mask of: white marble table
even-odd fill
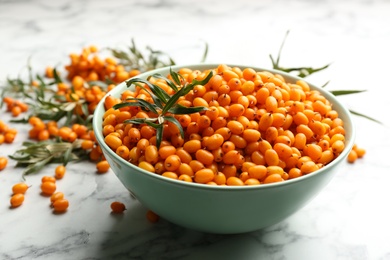
[[[31,187],[21,208],[9,209],[11,186],[20,180],[22,169],[13,167],[15,162],[10,160],[7,168],[0,173],[0,259],[223,259],[390,259],[390,159],[389,103],[390,17],[390,3],[384,0],[350,1],[249,1],[176,1],[170,0],[122,1],[37,1],[0,1],[0,81],[24,71],[28,56],[35,70],[42,70],[48,65],[54,66],[61,62],[66,63],[68,54],[92,43],[100,47],[126,46],[133,37],[141,47],[147,45],[169,52],[179,64],[197,63],[201,58],[204,41],[209,44],[208,62],[241,64],[272,68],[267,54],[276,54],[286,31],[290,30],[281,61],[284,66],[321,66],[332,61],[330,69],[307,78],[311,82],[320,86],[330,79],[328,89],[367,89],[367,93],[341,98],[351,108],[375,117],[383,122],[383,126],[354,116],[357,129],[357,144],[367,150],[366,156],[352,165],[346,163],[329,185],[303,209],[280,223],[260,231],[236,235],[217,235],[188,230],[161,220],[153,225],[145,219],[146,208],[132,198],[112,172],[102,175],[96,174],[94,164],[86,162],[69,164],[66,178],[58,182],[58,190],[63,191],[71,203],[67,213],[59,215],[52,214],[48,200],[39,194],[40,177],[53,174],[55,165],[50,165],[37,175],[29,176],[27,180]],[[27,134],[28,126],[16,125],[19,133],[14,143],[0,145],[0,156],[5,156],[18,149]],[[115,200],[123,201],[129,209],[122,215],[110,215],[110,203]],[[11,118],[2,108],[0,116],[6,122]]]

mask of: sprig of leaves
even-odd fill
[[[118,59],[120,64],[122,64],[126,69],[131,70],[135,69],[139,70],[143,72],[151,70],[158,68],[166,67],[176,65],[176,62],[166,53],[162,51],[153,49],[149,46],[146,46],[147,53],[143,53],[136,45],[134,39],[131,39],[131,44],[126,51],[118,49],[108,48],[111,51],[112,55]],[[208,45],[209,44],[205,43],[205,49],[201,59],[201,63],[205,61],[208,54]]]
[[[149,52],[149,56],[145,56],[137,47],[135,43],[134,39],[132,39],[127,51],[117,49],[109,48],[113,56],[117,58],[121,64],[125,66],[128,70],[137,69],[143,71],[148,71],[153,69],[162,67],[175,65],[175,62],[170,56],[163,52],[154,50],[150,47],[146,47],[147,51]],[[164,57],[167,61],[162,60]]]
[[[289,33],[289,29],[286,33],[281,45],[279,49],[278,55],[276,59],[276,61],[270,53],[269,56],[271,60],[273,69],[274,69],[282,71],[289,73],[293,72],[297,73],[297,76],[303,78],[308,76],[314,73],[319,72],[326,69],[331,65],[330,63],[318,68],[308,67],[291,67],[289,68],[280,66],[279,64],[281,56],[281,53]]]
[[[331,65],[330,63],[318,68],[308,67],[283,67],[279,65],[281,56],[281,53],[288,35],[289,33],[289,29],[286,33],[279,50],[277,58],[276,57],[276,61],[270,53],[269,57],[270,57],[273,69],[279,70],[288,73],[294,72],[296,73],[298,77],[304,78],[312,74],[322,71],[326,69]],[[336,96],[355,94],[364,92],[367,90],[330,90],[331,93]],[[349,109],[349,111],[353,114],[367,119],[377,123],[382,124],[380,121],[368,116]],[[323,88],[328,85],[329,81],[322,86]]]
[[[205,85],[213,75],[212,71],[202,80],[194,80],[189,83],[184,80],[181,75],[175,72],[171,68],[170,73],[173,81],[159,74],[152,75],[151,77],[163,79],[167,82],[167,85],[171,87],[175,92],[173,95],[169,95],[166,91],[157,85],[153,84],[147,80],[139,78],[134,78],[127,81],[126,83],[128,87],[132,86],[133,84],[138,86],[147,91],[150,95],[154,102],[153,104],[139,98],[130,98],[125,102],[115,105],[113,109],[117,109],[129,106],[134,106],[139,107],[144,111],[151,112],[157,115],[155,118],[136,118],[125,120],[124,123],[140,124],[144,123],[156,129],[156,145],[159,149],[162,139],[164,123],[169,122],[174,124],[179,130],[182,137],[184,138],[184,132],[180,123],[176,118],[170,115],[185,114],[190,114],[206,110],[206,107],[186,107],[179,104],[177,102],[180,97],[186,95],[193,89],[195,85]],[[148,88],[144,87],[142,84],[146,85]]]
[[[23,176],[39,172],[46,165],[50,163],[61,163],[64,165],[71,161],[81,160],[87,156],[86,152],[81,147],[82,140],[77,140],[72,143],[64,142],[58,139],[59,140],[53,140],[37,142],[23,142],[23,148],[16,151],[13,155],[9,155],[10,158],[17,161],[16,167],[25,167],[25,170],[23,172]]]

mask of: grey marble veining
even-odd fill
[[[51,214],[48,200],[39,194],[40,177],[54,173],[54,165],[47,166],[39,175],[29,176],[27,180],[31,186],[26,195],[26,200],[20,208],[10,209],[8,205],[12,185],[20,181],[22,169],[12,167],[16,164],[11,159],[6,170],[0,172],[0,259],[235,259],[312,259],[329,260],[390,259],[390,214],[388,205],[390,176],[390,162],[388,158],[390,126],[388,96],[383,94],[389,86],[388,75],[390,52],[390,2],[385,0],[338,1],[278,0],[209,1],[147,0],[91,1],[50,1],[42,0],[8,1],[0,0],[0,82],[8,76],[25,75],[28,57],[36,71],[42,70],[47,66],[66,65],[69,52],[79,52],[82,47],[92,44],[102,47],[126,47],[133,37],[139,46],[148,46],[168,52],[180,64],[198,63],[206,41],[209,46],[208,62],[253,65],[270,69],[269,53],[276,56],[286,31],[290,30],[281,61],[284,66],[317,66],[333,63],[328,70],[308,78],[312,83],[321,85],[330,80],[328,87],[335,89],[367,89],[367,93],[341,98],[343,102],[353,109],[380,119],[383,126],[358,117],[354,118],[358,130],[356,142],[367,150],[365,158],[352,165],[346,163],[329,185],[304,208],[287,219],[266,229],[245,234],[231,235],[208,234],[186,229],[161,220],[153,225],[145,219],[146,209],[132,197],[112,172],[102,175],[96,174],[94,165],[86,162],[70,164],[65,178],[58,182],[58,190],[63,191],[71,203],[67,214]],[[19,148],[29,127],[15,124],[20,134],[12,145],[0,145],[0,156],[5,156]],[[111,215],[109,204],[115,200],[123,201],[128,208],[124,215]],[[8,121],[11,117],[1,109],[1,120]]]

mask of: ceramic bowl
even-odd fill
[[[317,171],[298,178],[278,183],[250,186],[215,186],[185,182],[164,177],[154,173],[148,172],[128,162],[120,157],[105,144],[102,132],[102,118],[104,111],[104,98],[98,105],[94,113],[93,128],[98,142],[113,171],[126,188],[147,208],[153,211],[164,219],[176,224],[187,228],[210,233],[230,234],[254,231],[273,225],[285,219],[303,207],[317,195],[329,182],[338,170],[339,166],[343,164],[354,143],[354,129],[349,111],[331,94],[325,90],[309,84],[311,88],[319,91],[330,101],[344,123],[346,142],[345,150],[333,161]],[[183,67],[201,70],[216,68],[219,64],[197,64],[199,65],[176,66],[171,67],[176,71]],[[287,82],[296,82],[299,78],[280,71],[251,67],[257,71],[268,71],[282,75]],[[171,68],[163,68],[144,73],[138,76],[145,79],[156,72],[166,76]],[[125,83],[121,83],[106,95],[118,96],[127,88]],[[227,66],[245,68],[250,66],[229,65]]]

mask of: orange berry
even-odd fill
[[[126,209],[125,205],[121,202],[115,201],[116,202],[112,202],[110,206],[113,213],[118,214],[123,213]]]
[[[25,194],[26,190],[27,191],[29,187],[26,183],[18,183],[14,185],[13,184],[12,190],[13,194],[19,194],[17,193]]]
[[[64,198],[64,194],[61,192],[56,192],[52,194],[50,198],[51,203],[53,203],[57,200],[62,199]]]
[[[12,208],[19,207],[24,201],[24,195],[22,193],[18,193],[16,194],[15,194],[11,197],[10,202]]]
[[[6,167],[8,163],[8,159],[5,157],[0,157],[0,171],[4,169],[6,168],[4,167]]]
[[[105,173],[109,171],[110,167],[109,163],[105,160],[101,161],[96,164],[96,168],[98,173]]]
[[[66,172],[66,170],[65,166],[61,165],[60,165],[56,167],[55,172],[55,178],[58,179],[62,179],[64,176]]]
[[[146,214],[146,218],[151,222],[154,223],[158,221],[159,220],[159,216],[157,214],[150,210],[148,210]]]
[[[69,205],[69,201],[66,199],[58,199],[54,201],[52,205],[54,209],[54,212],[57,213],[62,213],[66,211],[68,209]]]
[[[41,190],[43,194],[47,195],[51,195],[55,192],[56,188],[56,184],[54,182],[48,181],[46,181],[41,184]]]

